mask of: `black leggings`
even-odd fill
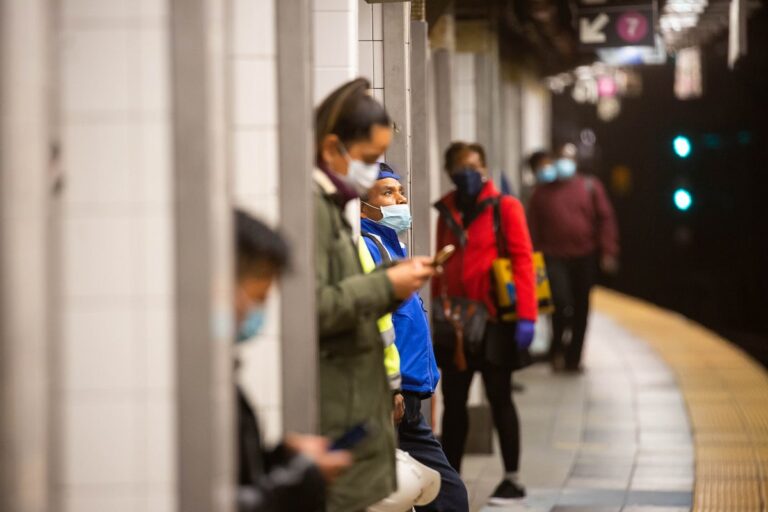
[[[470,386],[475,372],[480,371],[482,376],[486,393],[491,409],[494,423],[498,434],[505,472],[518,472],[520,453],[520,431],[518,415],[512,397],[511,385],[512,373],[511,369],[502,368],[488,363],[483,363],[478,366],[470,366],[466,371],[460,372],[453,369],[445,369],[442,375],[442,389],[444,397],[444,412],[442,420],[442,442],[444,451],[450,464],[459,472],[464,451],[469,425],[467,402]]]

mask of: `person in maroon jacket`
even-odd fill
[[[561,151],[558,159],[554,161],[547,152],[537,152],[530,157],[529,164],[537,179],[537,184],[530,199],[528,211],[531,232],[535,248],[544,253],[556,310],[552,317],[553,335],[550,352],[553,367],[556,371],[581,372],[581,359],[588,321],[590,292],[595,280],[598,265],[605,273],[615,273],[618,268],[618,232],[614,213],[601,182],[595,178],[577,173],[576,152],[573,144],[567,144]],[[571,338],[565,347],[565,337]]]
[[[519,422],[511,391],[511,374],[517,363],[518,348],[527,350],[533,339],[537,308],[531,243],[523,207],[516,198],[501,195],[489,177],[483,161],[483,150],[476,145],[454,142],[445,153],[445,169],[456,187],[435,205],[441,213],[437,226],[437,249],[452,243],[458,250],[443,266],[443,272],[434,277],[432,283],[433,304],[438,308],[442,297],[461,297],[481,302],[489,312],[489,318],[480,350],[462,357],[463,368],[451,357],[437,358],[442,370],[442,387],[444,399],[444,413],[442,421],[442,443],[448,460],[456,470],[460,470],[468,429],[467,397],[474,372],[481,372],[499,439],[506,474],[490,499],[498,504],[525,496],[525,491],[518,481],[520,450]],[[499,213],[507,255],[511,260],[517,299],[518,322],[500,323],[491,285],[491,266],[499,251],[495,229],[495,211]],[[441,346],[440,334],[435,332],[435,347]],[[497,201],[500,209],[496,210],[490,200]]]

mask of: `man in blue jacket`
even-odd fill
[[[400,368],[405,414],[398,427],[399,446],[416,460],[441,473],[441,488],[437,499],[426,506],[415,508],[419,511],[464,512],[469,511],[467,491],[458,473],[451,467],[440,445],[421,412],[421,401],[432,396],[440,377],[433,352],[431,335],[425,310],[419,294],[415,293],[393,313],[396,346],[400,355]],[[406,247],[397,236],[411,227],[411,215],[404,189],[397,174],[386,163],[381,163],[376,183],[362,199],[361,208],[361,227],[362,235],[375,261],[379,265],[407,257]]]

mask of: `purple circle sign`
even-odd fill
[[[629,43],[635,43],[641,41],[647,36],[649,29],[649,24],[646,16],[638,12],[631,11],[625,13],[620,16],[616,23],[616,29],[619,36],[625,41]]]

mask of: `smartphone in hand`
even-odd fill
[[[456,252],[456,248],[453,244],[448,244],[441,249],[435,256],[433,259],[433,266],[438,267],[442,265]]]

